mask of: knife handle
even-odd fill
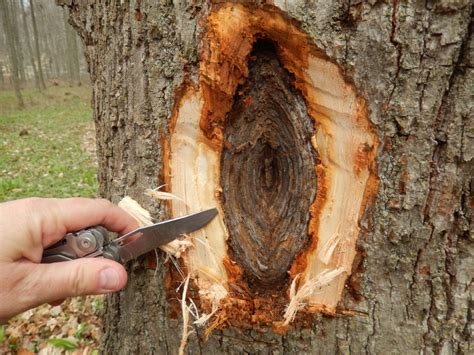
[[[101,251],[108,242],[108,232],[103,226],[94,226],[79,231],[66,234],[63,239],[45,249],[43,252],[41,263],[49,263],[72,260],[83,257],[94,256],[99,256],[96,252]]]

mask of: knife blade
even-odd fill
[[[188,215],[157,223],[152,225],[139,228],[111,242],[103,249],[115,249],[121,263],[124,263],[128,261],[155,249],[161,245],[169,243],[180,236],[200,229],[209,223],[218,213],[217,208],[212,208],[207,210]],[[128,242],[126,241],[138,235],[138,238]],[[107,257],[105,252],[103,256]]]

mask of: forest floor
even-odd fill
[[[49,197],[62,197],[73,196],[94,197],[97,193],[95,146],[90,100],[91,90],[88,86],[75,87],[63,86],[51,86],[43,94],[33,89],[23,91],[26,108],[22,110],[17,110],[15,97],[13,91],[0,91],[0,201],[32,196]],[[101,296],[72,298],[55,307],[44,305],[15,317],[6,325],[0,325],[0,354],[62,354],[98,354],[98,344],[102,334],[100,315],[104,300]]]

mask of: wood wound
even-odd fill
[[[369,207],[378,186],[375,161],[378,140],[368,119],[365,101],[345,77],[342,69],[313,44],[297,24],[273,7],[259,7],[228,3],[213,9],[208,18],[201,49],[198,82],[188,79],[178,92],[170,129],[170,137],[164,147],[165,176],[171,192],[182,199],[171,201],[172,215],[178,216],[212,207],[218,208],[220,217],[192,235],[193,244],[184,254],[184,263],[199,294],[201,308],[214,319],[210,328],[233,326],[240,328],[269,325],[281,333],[303,313],[323,312],[334,315],[342,298],[347,277],[351,274],[360,220]]]
[[[274,287],[288,279],[288,270],[295,257],[308,243],[307,226],[310,218],[309,209],[316,195],[315,154],[310,142],[314,129],[303,98],[293,86],[294,77],[279,63],[273,43],[260,39],[255,44],[250,57],[249,75],[245,83],[238,88],[232,109],[227,115],[224,137],[224,147],[221,157],[221,174],[222,198],[225,215],[225,222],[230,233],[229,244],[233,254],[233,259],[240,264],[248,283],[264,287]]]

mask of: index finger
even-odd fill
[[[39,199],[37,203],[43,205],[42,212],[39,216],[41,225],[42,242],[43,246],[49,245],[63,238],[66,233],[97,225],[102,225],[111,231],[121,234],[126,233],[138,227],[137,221],[130,215],[109,201],[104,199],[74,198],[67,198],[65,199]]]

